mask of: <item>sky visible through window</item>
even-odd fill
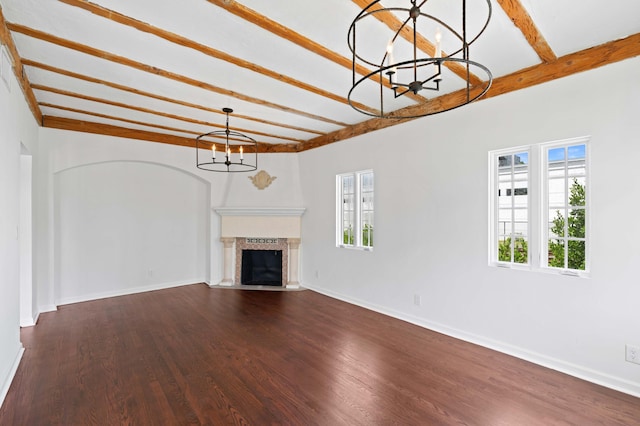
[[[568,158],[569,160],[576,159],[580,159],[585,158],[585,153],[586,145],[582,144],[580,145],[570,146],[567,148]],[[555,161],[561,161],[565,159],[565,147],[561,147],[557,148],[548,150],[548,161],[552,162]]]

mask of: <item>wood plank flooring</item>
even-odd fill
[[[21,331],[26,351],[0,413],[0,425],[278,425],[640,425],[640,399],[606,388],[320,295],[309,290],[296,292],[266,292],[209,288],[201,284],[63,306],[56,312],[41,315],[38,325]]]

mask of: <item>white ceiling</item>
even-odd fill
[[[114,126],[98,128],[107,133],[119,128],[133,129],[190,139],[224,124],[223,106],[236,110],[230,120],[231,126],[278,150],[298,150],[313,147],[304,141],[321,140],[316,146],[364,132],[358,125],[370,119],[344,103],[352,83],[351,69],[309,49],[308,43],[351,61],[346,37],[349,26],[361,9],[356,0],[242,0],[238,2],[230,0],[96,0],[92,2],[43,0],[0,0],[3,14],[19,57],[13,59],[24,63],[27,91],[32,90],[45,127],[51,117],[65,118],[64,123],[99,123]],[[640,33],[640,0],[612,0],[605,2],[590,0],[504,0],[491,2],[493,13],[488,29],[471,49],[472,59],[488,66],[496,80],[527,68],[558,61],[543,60],[523,34],[523,30],[512,22],[513,9],[502,4],[520,6],[531,18],[540,35],[561,63],[564,56]],[[94,6],[184,38],[180,44],[85,10],[82,5]],[[208,55],[184,45],[184,39],[215,49],[262,69],[247,69]],[[392,31],[382,23],[376,23],[372,37],[364,41],[377,47],[390,39]],[[429,0],[427,6],[446,15],[451,13],[452,0]],[[263,28],[231,12],[239,8],[250,12],[252,17],[265,23]],[[26,33],[25,28],[59,38],[56,44]],[[93,55],[69,48],[68,40],[98,51]],[[374,108],[379,94],[374,90],[362,101]],[[273,27],[285,29],[297,42],[292,42],[275,33]],[[410,0],[385,0],[382,5],[408,4]],[[318,90],[301,88],[299,84],[286,82],[288,77]],[[468,0],[472,13],[479,4],[485,0]],[[274,78],[263,74],[265,69],[287,78]],[[410,106],[415,102],[404,98],[402,106]],[[632,46],[630,56],[638,55],[638,48]],[[103,51],[118,57],[104,59]],[[314,93],[321,90],[337,99]],[[455,76],[446,75],[445,80],[456,81]],[[505,91],[519,89],[516,84]],[[422,34],[432,42],[432,35]]]

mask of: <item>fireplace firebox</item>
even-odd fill
[[[282,250],[242,250],[241,285],[256,285],[279,286],[283,286],[282,273]]]

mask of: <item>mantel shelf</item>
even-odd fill
[[[294,207],[273,208],[269,207],[262,208],[258,207],[216,207],[212,209],[221,216],[295,216],[299,217],[303,215],[306,209],[302,207],[298,208]]]

